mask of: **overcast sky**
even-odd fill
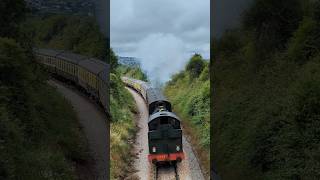
[[[184,68],[185,64],[193,53],[200,53],[204,58],[209,59],[210,53],[210,0],[111,0],[111,24],[110,31],[111,39],[111,46],[117,55],[122,56],[133,56],[141,59],[142,68],[148,71],[148,75],[153,79],[163,82],[168,81],[171,75]]]

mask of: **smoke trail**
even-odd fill
[[[156,33],[158,34],[152,34],[148,36],[138,43],[137,48],[136,57],[140,57],[139,58],[141,62],[142,69],[146,71],[148,76],[150,80],[154,85],[158,86],[170,79],[171,75],[183,69],[185,64],[189,57],[185,52],[185,47],[183,41],[171,34]]]

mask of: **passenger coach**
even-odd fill
[[[109,88],[108,84],[109,74],[109,65],[100,60],[77,54],[65,51],[48,49],[34,49],[35,54],[37,59],[39,63],[46,67],[49,72],[62,78],[66,80],[74,83],[92,97],[100,104],[101,104],[106,111],[108,111]]]

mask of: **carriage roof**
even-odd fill
[[[60,58],[72,63],[77,64],[78,64],[78,62],[83,60],[88,59],[88,57],[83,55],[76,54],[71,52],[66,52],[65,50],[65,52],[58,54],[56,57]]]
[[[50,56],[54,57],[59,54],[63,52],[62,50],[58,50],[48,49],[35,48],[34,50],[36,53],[48,56]]]
[[[86,69],[95,74],[99,74],[100,72],[104,71],[109,68],[108,67],[107,64],[99,60],[94,58],[89,58],[91,59],[88,59],[81,61],[77,64],[80,64],[78,65]]]
[[[165,111],[166,112],[158,112],[153,114],[149,117],[148,122],[149,123],[156,119],[160,117],[171,117],[179,121],[181,121],[178,116],[176,116],[173,112],[169,112]]]

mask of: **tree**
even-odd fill
[[[14,37],[17,35],[18,31],[18,26],[20,22],[24,19],[26,11],[25,1],[23,0],[1,0],[0,3],[0,36],[3,37]]]
[[[303,8],[300,0],[256,0],[253,5],[246,13],[244,19],[244,28],[248,29],[254,33],[254,36],[258,46],[258,49],[266,49],[266,52],[275,48],[282,48],[290,37],[293,31],[298,27],[299,23],[302,19],[303,15]]]
[[[115,70],[118,65],[118,60],[115,54],[112,49],[111,47],[108,52],[108,55],[109,59],[108,57],[109,62],[108,62],[110,65],[112,71]]]
[[[191,59],[189,63],[187,64],[186,69],[186,70],[190,72],[191,77],[194,78],[198,77],[201,73],[204,67],[205,67],[205,63],[200,54],[195,54]]]

